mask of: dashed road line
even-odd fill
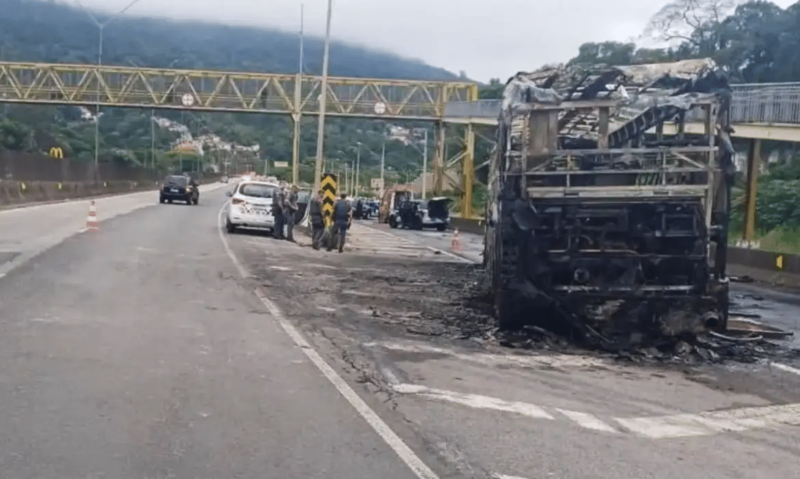
[[[294,325],[286,319],[282,312],[260,289],[256,289],[255,293],[274,319],[298,347],[340,394],[397,455],[419,479],[440,479],[433,471],[366,403],[347,383],[315,350]],[[250,275],[232,251],[223,232],[222,214],[226,206],[224,204],[218,215],[218,230],[224,249],[242,278],[248,278]]]
[[[403,394],[411,394],[435,400],[450,402],[478,409],[488,409],[516,413],[530,418],[554,420],[555,418],[540,407],[527,403],[511,401],[507,401],[493,397],[428,388],[424,386],[407,384],[397,384],[392,387],[397,392]]]
[[[484,353],[473,353],[467,354],[459,353],[449,349],[423,344],[417,344],[394,342],[370,342],[362,344],[366,347],[380,347],[394,351],[399,351],[411,353],[433,353],[447,355],[460,360],[491,366],[500,365],[527,367],[543,366],[555,368],[584,368],[608,366],[611,362],[586,356],[561,354],[531,355],[507,355]]]
[[[613,433],[619,432],[611,426],[601,420],[595,415],[588,413],[559,409],[555,409],[560,413],[583,428],[604,432]]]
[[[726,410],[703,412],[695,414],[679,414],[666,416],[635,418],[614,418],[617,422],[630,431],[638,435],[655,439],[713,435],[718,433],[743,431],[753,429],[770,429],[785,425],[792,426],[800,426],[800,404],[790,404],[786,405],[738,408]]]
[[[662,439],[713,435],[728,432],[738,432],[755,429],[775,429],[782,426],[800,426],[800,403],[786,405],[738,408],[725,410],[646,417],[610,417],[607,422],[592,414],[582,412],[553,408],[561,417],[582,428],[594,431],[613,434],[623,432],[650,439]],[[398,393],[443,402],[448,402],[474,408],[514,413],[534,419],[557,420],[556,416],[548,412],[546,408],[534,404],[454,391],[431,388],[422,385],[408,384],[396,384],[391,387]],[[610,423],[619,425],[614,427]]]
[[[770,364],[770,366],[775,368],[792,374],[799,375],[800,375],[800,369],[794,368],[785,364],[775,363],[774,362]]]

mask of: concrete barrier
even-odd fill
[[[96,185],[92,182],[9,181],[0,181],[0,207],[7,206],[20,206],[33,203],[42,203],[135,192],[155,189],[159,188],[156,182],[116,181],[102,182]]]
[[[46,203],[130,193],[150,190],[157,191],[161,182],[149,181],[130,181],[126,180],[101,182],[96,185],[92,182],[66,182],[44,181],[16,181],[0,180],[0,208],[20,206],[42,203]],[[218,180],[218,178],[206,178],[200,183],[210,183]]]

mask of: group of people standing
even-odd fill
[[[332,251],[335,242],[337,244],[339,253],[343,252],[347,231],[352,221],[352,208],[345,194],[341,194],[340,198],[336,200],[332,213],[330,235],[327,242],[327,251]],[[319,190],[314,198],[312,198],[309,204],[309,217],[312,228],[312,248],[318,250],[326,232],[325,212],[323,210],[323,191]]]
[[[285,182],[281,182],[273,198],[272,209],[272,213],[275,219],[275,239],[284,239],[294,242],[293,231],[296,220],[296,214],[298,210],[298,195],[299,189],[296,184],[289,187]]]

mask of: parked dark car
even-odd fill
[[[197,181],[190,177],[185,175],[169,175],[164,179],[160,195],[160,203],[171,203],[175,201],[185,202],[188,206],[192,204],[197,205],[199,202],[199,190]]]
[[[449,223],[449,207],[451,200],[445,197],[439,197],[428,200],[424,199],[416,200],[407,200],[400,202],[397,209],[389,218],[389,224],[391,228],[403,227],[420,230],[424,228],[435,228],[439,231],[445,231]]]

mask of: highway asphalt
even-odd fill
[[[320,252],[257,234],[224,234],[219,227],[219,212],[225,201],[225,185],[205,186],[199,206],[158,205],[155,193],[141,193],[97,201],[100,230],[82,232],[88,201],[0,212],[0,371],[0,477],[48,479],[408,478],[603,479],[770,479],[795,476],[800,455],[800,372],[757,364],[655,368],[621,364],[593,357],[510,350],[471,340],[425,337],[409,331],[402,318],[421,318],[420,304],[435,313],[453,301],[433,294],[462,279],[436,277],[438,267],[419,267],[434,260],[446,272],[465,266],[454,254],[479,260],[479,240],[465,236],[458,251],[451,251],[451,235],[393,231],[356,224],[346,254]],[[414,302],[420,289],[435,296]]]
[[[8,271],[0,281],[0,361],[4,366],[0,375],[0,477],[48,479],[111,478],[118,479],[327,478],[414,478],[414,474],[315,366],[243,283],[219,236],[216,217],[225,199],[220,188],[206,188],[199,206],[159,205],[153,192],[97,201],[100,229],[62,238],[80,230],[85,219],[87,202],[24,209],[0,214],[0,230],[6,246],[15,246],[21,256],[30,257],[43,248],[49,249]]]

